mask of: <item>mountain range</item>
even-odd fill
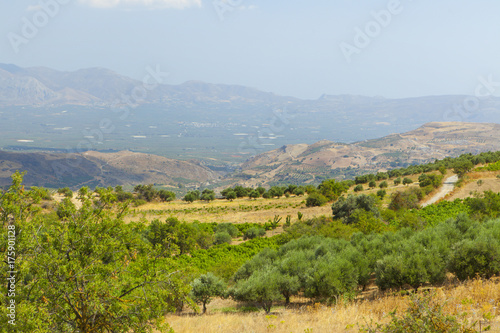
[[[337,143],[326,140],[311,144],[286,145],[278,149],[263,153],[251,158],[242,165],[242,171],[238,176],[242,179],[246,179],[245,184],[250,186],[260,184],[281,183],[317,183],[326,178],[346,178],[365,173],[383,171],[394,168],[431,162],[448,157],[455,157],[465,153],[477,154],[481,152],[500,150],[500,124],[482,123],[447,122],[435,122],[426,124],[412,131],[399,134],[393,134],[379,139],[367,140],[350,144]]]

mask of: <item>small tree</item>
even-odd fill
[[[400,185],[402,181],[401,177],[396,177],[398,178],[394,179],[394,184],[395,186]]]
[[[261,195],[259,191],[255,190],[254,190],[249,193],[249,197],[252,199],[256,199],[260,197]]]
[[[244,240],[256,238],[265,235],[265,229],[257,227],[254,227],[247,229],[244,234]]]
[[[224,232],[219,232],[215,234],[214,239],[215,239],[214,242],[216,244],[223,244],[225,243],[230,244],[232,240],[231,236],[228,232],[222,231]]]
[[[200,198],[201,200],[209,202],[215,200],[215,192],[213,190],[205,189],[202,193]]]
[[[232,201],[237,198],[236,192],[232,191],[229,191],[225,196],[226,199],[230,201]]]
[[[259,270],[254,273],[246,280],[240,280],[230,292],[233,298],[238,301],[251,302],[256,302],[260,304],[266,313],[270,313],[273,303],[283,299],[278,283],[276,275],[277,274],[276,270]]]
[[[358,185],[354,187],[354,192],[360,192],[364,190],[364,189],[362,184],[358,184]]]
[[[312,207],[321,206],[327,203],[327,198],[321,194],[317,193],[313,193],[309,195],[306,200],[306,206],[308,207]]]
[[[388,187],[388,185],[387,181],[383,180],[385,181],[382,181],[379,185],[380,188],[383,189]]]
[[[469,160],[467,160],[463,159],[465,160],[460,160],[456,161],[453,167],[453,171],[461,178],[473,168],[473,163]]]
[[[183,200],[189,203],[191,203],[195,201],[196,200],[194,195],[190,192],[189,192],[184,196]]]
[[[405,185],[412,184],[413,182],[413,180],[407,177],[406,176],[403,180],[403,185]]]
[[[203,314],[207,313],[206,312],[206,305],[210,303],[213,297],[219,297],[223,296],[226,286],[224,282],[219,278],[212,273],[210,272],[203,275],[193,281],[192,286],[191,296],[194,301],[203,305]]]
[[[377,192],[377,196],[381,199],[383,199],[386,195],[387,194],[386,190],[382,189],[378,191]]]

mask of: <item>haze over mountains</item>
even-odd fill
[[[86,183],[104,185],[151,183],[173,184],[178,180],[185,184],[210,182],[241,167],[242,172],[234,179],[266,184],[273,182],[315,182],[324,177],[346,177],[361,172],[418,163],[463,153],[500,149],[498,138],[500,118],[500,98],[456,95],[395,99],[350,95],[324,95],[313,101],[272,94],[248,87],[190,81],[180,85],[153,84],[152,76],[165,83],[169,77],[159,69],[149,68],[150,76],[146,83],[100,68],[83,69],[73,72],[62,72],[43,67],[25,68],[0,63],[0,151],[42,152],[34,155],[2,153],[0,176],[5,184],[7,174],[18,169],[28,169],[37,174],[26,177],[31,184],[62,186],[65,179],[74,186]],[[63,178],[52,166],[52,160],[67,160],[66,155],[81,160],[80,166],[72,169]]]
[[[88,149],[99,150],[128,150],[151,153],[173,158],[186,159],[199,158],[206,159],[215,158],[223,163],[232,162],[241,163],[250,156],[290,144],[313,143],[322,140],[349,143],[409,131],[428,122],[458,121],[500,123],[500,98],[454,95],[396,99],[350,95],[323,95],[315,101],[277,95],[242,86],[204,83],[197,81],[190,81],[180,85],[145,86],[142,81],[129,78],[102,68],[83,69],[73,72],[62,72],[43,67],[23,68],[14,65],[0,64],[0,146],[5,149],[26,150],[54,149],[68,151],[75,150],[90,131],[99,131],[99,123],[106,118],[112,122],[113,132],[96,135]],[[168,77],[159,68],[150,68],[149,85],[154,83],[153,76],[160,76],[159,81],[168,82]],[[474,108],[467,107],[472,100]]]

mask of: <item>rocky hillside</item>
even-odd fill
[[[243,172],[238,177],[247,180],[247,185],[280,181],[287,182],[314,182],[326,177],[341,177],[350,176],[364,172],[369,172],[410,165],[423,163],[447,157],[457,156],[464,153],[475,153],[500,150],[500,125],[485,123],[436,122],[426,124],[418,129],[402,134],[394,134],[378,139],[359,142],[351,144],[341,144],[328,141],[320,141],[311,145],[301,144],[284,146],[278,149],[258,155],[250,159],[242,165]]]
[[[29,186],[40,186],[56,188],[69,186],[73,188],[103,186],[150,184],[165,184],[176,185],[180,183],[204,183],[216,180],[219,176],[214,172],[196,162],[179,161],[158,156],[127,151],[112,153],[101,153],[92,151],[80,154],[32,153],[17,153],[0,151],[0,188],[11,183],[10,175],[17,170],[26,170],[25,184]]]

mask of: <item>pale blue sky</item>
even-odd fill
[[[19,0],[0,3],[0,62],[27,66],[45,66],[60,70],[75,70],[88,67],[104,67],[125,75],[140,79],[144,76],[146,67],[159,65],[171,74],[168,84],[176,84],[191,80],[200,80],[213,83],[241,84],[280,94],[314,99],[323,94],[358,94],[371,96],[402,97],[448,94],[473,94],[479,77],[491,75],[500,83],[500,1],[496,0],[402,0],[368,1],[346,0],[227,0],[159,0]],[[341,43],[353,45],[357,29],[372,27],[369,45],[358,48],[348,62],[341,49]],[[27,39],[21,30],[26,21],[33,23],[37,18],[40,27],[37,33]],[[38,5],[56,1],[62,3],[51,18]],[[377,26],[372,12],[391,11],[390,21]],[[24,39],[15,52],[11,42],[14,34]],[[219,16],[213,4],[231,9]]]

